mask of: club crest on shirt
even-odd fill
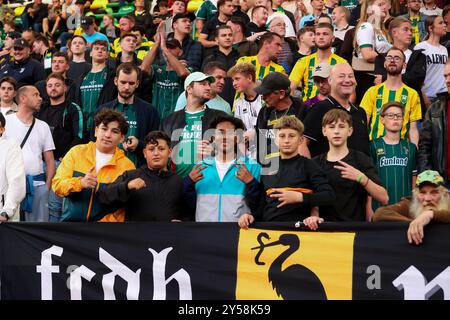
[[[384,155],[385,153],[384,149],[382,148],[377,148],[377,151],[376,149],[377,156]]]

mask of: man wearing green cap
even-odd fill
[[[437,171],[427,170],[418,175],[416,182],[416,186],[413,190],[412,198],[404,198],[398,203],[377,209],[373,217],[373,221],[411,221],[407,233],[408,241],[417,245],[423,243],[424,233],[424,227],[432,221],[443,223],[450,223],[450,200],[448,190],[443,186],[444,180]]]

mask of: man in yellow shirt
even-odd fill
[[[320,23],[315,30],[315,39],[317,48],[316,52],[300,59],[295,65],[291,73],[289,78],[291,82],[291,91],[293,94],[299,85],[303,89],[302,94],[303,101],[305,101],[316,96],[318,90],[314,83],[312,74],[315,66],[321,63],[325,63],[332,66],[338,63],[346,62],[346,60],[337,55],[332,52],[332,46],[334,39],[334,34],[333,36],[334,29],[332,25],[328,23]]]
[[[274,62],[277,60],[278,56],[282,50],[282,41],[281,37],[277,34],[272,32],[268,32],[261,36],[260,43],[260,50],[256,56],[244,56],[238,59],[237,64],[246,62],[250,63],[254,65],[256,69],[256,84],[259,85],[264,77],[271,72],[278,72],[286,74],[285,69],[280,65]]]
[[[359,105],[366,111],[370,131],[369,136],[371,141],[384,135],[384,127],[380,120],[380,115],[381,107],[386,103],[390,101],[395,101],[399,102],[404,106],[403,119],[403,124],[401,134],[402,140],[409,134],[409,140],[417,146],[419,138],[417,123],[422,117],[420,99],[417,91],[405,85],[402,81],[401,73],[405,65],[405,56],[402,50],[393,46],[387,53],[384,65],[387,71],[387,80],[379,85],[373,86],[368,89]]]

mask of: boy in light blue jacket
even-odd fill
[[[189,193],[191,201],[190,206],[195,207],[195,221],[202,222],[237,222],[242,214],[255,212],[261,193],[259,182],[262,167],[255,161],[240,155],[239,141],[245,131],[244,125],[240,119],[227,115],[216,117],[211,124],[212,144],[214,151],[214,156],[206,158],[196,165],[189,175],[185,179],[185,192]]]

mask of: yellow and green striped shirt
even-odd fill
[[[257,56],[242,56],[244,57],[240,57],[237,61],[236,64],[243,63],[250,63],[254,65],[256,69],[256,83],[260,83],[264,77],[268,75],[271,72],[279,72],[285,74],[286,74],[284,67],[272,61],[270,62],[268,66],[262,66],[259,62]]]
[[[419,30],[418,26],[420,21],[420,17],[414,18],[410,17],[409,19],[410,19],[412,27],[412,41],[411,45],[415,45],[419,43],[420,41],[420,37]]]
[[[369,134],[370,140],[376,139],[383,136],[385,132],[384,126],[381,122],[380,117],[380,112],[383,105],[388,102],[393,101],[400,102],[404,107],[404,111],[403,124],[401,132],[401,138],[404,139],[408,134],[410,123],[421,120],[422,117],[420,99],[418,93],[413,89],[404,84],[397,90],[389,90],[386,86],[385,82],[378,85],[370,87],[365,94],[360,104],[361,107],[365,110],[370,126],[370,132]]]
[[[314,83],[312,75],[315,66],[320,63],[318,57],[317,52],[310,55],[304,57],[297,61],[290,75],[289,79],[298,85],[302,82],[303,93],[302,94],[303,101],[305,101],[316,96],[318,90]],[[346,60],[336,54],[332,53],[328,59],[326,63],[332,66],[341,63],[346,62]]]

